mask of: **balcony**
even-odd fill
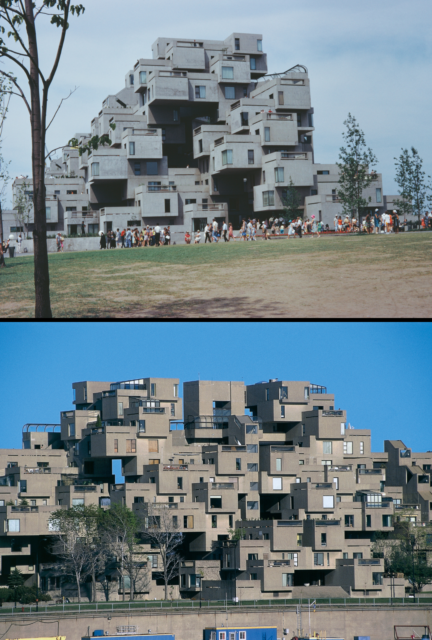
[[[175,185],[146,185],[146,191],[149,192],[173,192],[177,191],[177,186]]]
[[[97,488],[95,485],[73,485],[74,489],[73,488],[74,492],[96,492]]]
[[[185,423],[185,430],[194,429],[210,429],[214,430],[227,429],[228,427],[228,421],[227,417],[221,416],[200,416],[190,419],[189,416],[189,421]]]
[[[81,211],[83,212],[72,212],[71,218],[73,219],[76,218],[89,218],[98,217],[92,212],[87,212]]]
[[[381,560],[379,559],[358,559],[357,561],[358,565],[367,566],[374,566],[381,565]]]
[[[146,390],[146,383],[145,385],[142,379],[140,380],[130,381],[126,381],[118,382],[110,384],[110,391],[114,391],[118,389],[133,390]],[[108,391],[103,393],[109,393]]]
[[[293,121],[293,115],[291,114],[283,115],[271,112],[265,113],[267,121],[268,120],[274,120],[289,121]]]
[[[384,469],[358,469],[358,474],[361,475],[382,475],[384,471]]]
[[[24,473],[27,474],[50,474],[51,472],[51,468],[49,467],[25,467],[24,469]]]
[[[235,483],[212,483],[211,488],[213,489],[211,490],[216,490],[220,489],[221,490],[226,490],[224,489],[230,490],[237,489],[237,484]]]
[[[174,471],[188,471],[188,465],[164,465],[163,467],[163,471],[167,470]]]
[[[309,158],[308,157],[307,153],[297,153],[281,152],[281,159],[298,160],[306,160]]]
[[[322,411],[322,416],[325,417],[333,417],[338,416],[342,417],[344,414],[344,412],[339,410],[335,411]]]
[[[272,560],[268,561],[268,567],[280,567],[291,566],[291,560]]]
[[[245,452],[247,451],[247,447],[242,445],[232,446],[226,446],[222,445],[222,452]]]
[[[288,527],[292,526],[303,527],[303,521],[301,520],[277,520],[277,527]]]
[[[38,512],[39,508],[36,506],[12,506],[11,508],[11,512]]]
[[[352,471],[352,465],[346,465],[340,466],[342,465],[338,465],[334,466],[329,466],[325,468],[331,471],[341,471],[343,472]]]
[[[220,145],[224,144],[224,137],[220,138],[219,138],[214,141],[214,147],[220,146]]]
[[[327,394],[327,388],[323,386],[310,384],[310,394],[314,395],[321,394]]]
[[[333,488],[333,484],[331,483],[318,483],[314,485],[315,490],[316,489],[331,489]]]
[[[340,519],[338,520],[315,520],[315,524],[318,526],[339,526],[341,525],[341,521]]]
[[[271,452],[295,452],[296,449],[295,446],[288,445],[284,446],[283,445],[279,446],[274,445],[276,446],[271,446]]]

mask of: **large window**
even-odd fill
[[[282,471],[282,459],[280,458],[276,458],[276,471]]]
[[[275,183],[284,182],[284,167],[276,167],[275,170]]]
[[[263,206],[265,207],[270,206],[274,206],[274,191],[266,191],[264,192],[263,193]]]
[[[206,97],[206,87],[204,86],[196,86],[195,89],[195,98],[198,99],[205,99]]]
[[[324,566],[324,553],[314,553],[314,566]]]
[[[248,444],[247,446],[246,444],[247,452],[248,453],[258,453],[258,445],[256,444]]]
[[[256,463],[247,463],[247,471],[250,472],[258,472],[258,464]]]
[[[381,188],[377,188],[376,191],[376,201],[377,203],[381,203],[382,201],[382,192]]]
[[[171,211],[171,203],[170,199],[165,199],[164,202],[164,212],[166,213],[170,213]]]
[[[235,87],[231,86],[226,86],[225,89],[225,99],[230,100],[234,100],[235,98]]]
[[[151,383],[151,388],[150,393],[151,397],[155,397],[156,395],[156,383]]]
[[[123,416],[123,402],[118,402],[118,414],[119,416]]]
[[[69,436],[71,437],[75,437],[75,423],[69,423]]]
[[[263,48],[262,50],[262,41],[263,40],[259,39],[257,41],[257,51],[262,52]]]
[[[323,454],[332,454],[332,442],[330,441],[323,441]]]
[[[72,506],[83,506],[84,504],[84,498],[75,498],[77,499],[72,499]]]
[[[344,454],[347,455],[352,455],[353,453],[353,442],[351,441],[344,441]]]
[[[18,489],[20,493],[24,493],[27,492],[27,480],[20,480],[18,485]]]
[[[264,141],[266,142],[270,142],[270,127],[264,127]]]
[[[141,71],[140,74],[140,82],[141,84],[145,84],[147,81],[147,72],[145,71]]]
[[[279,490],[277,491],[282,490],[282,478],[273,478],[273,489],[274,491]]]
[[[46,220],[51,220],[51,207],[46,207]]]
[[[226,67],[222,67],[222,78],[225,79],[234,79],[234,68],[232,67],[228,67],[224,66]]]
[[[259,489],[259,483],[257,482],[250,482],[250,490],[253,491],[258,491]]]
[[[129,155],[135,155],[135,143],[134,141],[130,141],[129,144]]]
[[[283,91],[279,91],[278,94],[278,104],[280,105],[284,105],[284,93]]]
[[[256,59],[255,57],[251,57],[250,60],[250,69],[252,70],[256,70]]]
[[[139,162],[135,162],[134,165],[134,175],[136,176],[140,176],[141,174],[141,163]]]
[[[126,439],[126,453],[136,453],[136,439]]]
[[[323,508],[334,508],[334,496],[325,496],[324,494],[323,499]]]
[[[253,165],[254,163],[254,150],[248,150],[248,163],[249,165]]]
[[[258,510],[258,502],[256,501],[248,501],[247,504],[247,510]]]
[[[282,576],[282,586],[285,587],[289,587],[293,586],[293,574],[291,573],[283,573]]]
[[[236,471],[240,471],[241,469],[241,458],[236,458]]]
[[[9,519],[8,522],[8,532],[20,532],[20,520],[18,519]]]
[[[392,525],[392,516],[390,515],[383,515],[382,518],[382,523],[383,527],[391,527]]]
[[[229,150],[226,150],[222,151],[222,165],[228,165],[233,164],[233,151],[228,149]]]
[[[99,163],[95,163],[94,161],[91,166],[91,175],[94,176],[99,176]]]
[[[210,496],[210,508],[216,508],[221,509],[222,507],[222,496]]]
[[[154,161],[147,161],[147,175],[158,175],[158,163]]]
[[[190,515],[188,516],[184,516],[183,519],[183,525],[185,529],[193,529],[194,527],[194,516]]]

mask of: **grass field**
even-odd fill
[[[430,317],[432,313],[432,232],[391,235],[310,238],[211,245],[181,246],[53,254],[49,256],[52,306],[54,318],[295,318]],[[17,257],[11,260],[6,259],[7,269],[0,269],[0,313],[2,318],[30,318],[34,313],[33,257]]]

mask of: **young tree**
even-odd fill
[[[423,161],[420,157],[416,149],[412,146],[411,151],[403,148],[399,158],[395,158],[396,175],[396,179],[399,189],[400,199],[396,200],[394,204],[402,214],[411,214],[418,215],[419,222],[422,214],[425,210],[427,199],[430,203],[432,199],[432,194],[431,184],[426,182],[426,174],[423,170]],[[427,176],[429,180],[431,176]]]
[[[49,288],[49,271],[46,235],[45,180],[45,162],[46,134],[52,120],[48,122],[48,95],[59,65],[69,25],[70,14],[78,16],[85,10],[82,4],[71,4],[71,0],[0,0],[0,60],[4,63],[12,63],[24,76],[28,84],[30,98],[25,92],[15,76],[11,73],[0,70],[0,75],[11,82],[13,87],[10,93],[19,96],[24,102],[29,114],[31,126],[34,217],[34,274],[36,299],[35,314],[37,318],[52,318]],[[60,29],[60,34],[52,66],[47,75],[40,66],[37,24],[47,16],[51,24]]]
[[[299,217],[303,217],[300,209],[299,209],[301,200],[298,192],[294,185],[294,184],[290,175],[290,182],[288,188],[284,191],[282,199],[285,215],[287,218],[287,220],[291,220],[295,219]]]
[[[51,529],[57,532],[54,541],[53,552],[61,561],[65,573],[73,575],[76,582],[79,602],[81,601],[81,584],[84,578],[93,574],[95,549],[94,540],[97,535],[98,518],[97,513],[97,507],[88,507],[83,506],[75,506],[65,510],[57,510],[52,513],[49,519]],[[95,579],[94,577],[93,586],[95,593]]]
[[[33,203],[26,193],[30,187],[27,183],[23,182],[18,188],[17,193],[14,198],[13,207],[16,212],[15,217],[18,226],[23,226],[25,234],[28,236],[28,226],[30,222],[31,213],[33,209]]]
[[[138,587],[143,591],[148,585],[150,580],[146,564],[138,560],[142,555],[142,548],[139,543],[139,522],[136,516],[127,506],[115,504],[103,514],[100,524],[100,534],[101,544],[106,548],[109,555],[117,557],[117,569],[120,576],[123,600],[125,600],[126,582],[125,577],[129,578],[130,586],[130,600],[133,600]]]
[[[346,131],[342,134],[346,145],[340,148],[338,166],[340,170],[338,196],[343,206],[343,214],[350,216],[355,215],[360,223],[360,213],[369,204],[363,196],[363,192],[376,178],[376,173],[370,170],[377,163],[377,159],[371,148],[367,148],[364,133],[360,128],[355,117],[349,113],[347,119],[344,123]]]
[[[168,599],[168,586],[170,581],[178,575],[181,557],[178,550],[183,540],[183,535],[179,530],[171,510],[166,508],[166,505],[159,505],[157,503],[147,505],[147,514],[144,520],[143,540],[150,543],[154,548],[158,549],[161,558],[166,600]]]
[[[8,584],[10,588],[14,590],[15,604],[15,609],[17,606],[17,590],[24,585],[24,578],[19,570],[16,568],[12,570],[8,579]]]

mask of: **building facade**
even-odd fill
[[[24,425],[22,449],[0,450],[0,527],[1,583],[4,587],[12,569],[18,567],[29,585],[38,580],[42,589],[54,595],[76,596],[73,584],[63,583],[59,566],[47,551],[54,532],[48,520],[52,511],[78,505],[96,505],[106,509],[116,503],[125,504],[139,516],[164,511],[183,535],[182,556],[178,576],[171,583],[171,597],[218,599],[292,598],[311,587],[328,596],[390,596],[390,579],[385,575],[383,559],[372,557],[371,540],[376,531],[391,532],[397,520],[411,520],[417,526],[426,526],[431,520],[432,497],[431,486],[432,453],[415,453],[399,440],[385,442],[385,452],[372,453],[370,430],[350,428],[346,411],[336,408],[335,398],[326,388],[306,381],[267,381],[249,385],[236,381],[186,381],[181,399],[178,379],[145,378],[119,382],[80,382],[72,384],[74,409],[61,412],[59,425]],[[159,553],[144,543],[141,548],[152,579],[138,598],[164,597]],[[121,460],[124,483],[117,484],[113,472],[114,460]],[[394,593],[403,596],[408,583],[400,576],[394,580]],[[110,599],[122,597],[115,580]],[[102,587],[97,597],[105,599]]]
[[[304,217],[315,217],[329,224],[343,210],[337,198],[338,169],[336,165],[317,165],[314,161],[314,126],[310,82],[307,68],[298,64],[282,74],[269,74],[262,35],[236,33],[221,41],[160,38],[152,45],[152,59],[140,59],[126,74],[124,88],[104,100],[101,109],[91,122],[91,131],[74,136],[80,146],[95,136],[109,135],[111,143],[79,157],[79,150],[66,145],[60,159],[52,160],[47,170],[47,213],[48,235],[60,231],[70,235],[81,235],[83,223],[87,233],[158,224],[171,227],[174,242],[182,241],[185,231],[196,232],[213,219],[230,221],[237,230],[243,218],[264,220],[282,215],[285,192],[292,182],[298,192]],[[371,208],[384,212],[394,200],[383,195],[382,175],[378,174],[376,183],[365,196]],[[19,177],[13,183],[14,195],[26,183],[29,199],[32,195],[30,178]],[[13,227],[16,233],[25,229],[9,214],[5,221],[5,233]]]

